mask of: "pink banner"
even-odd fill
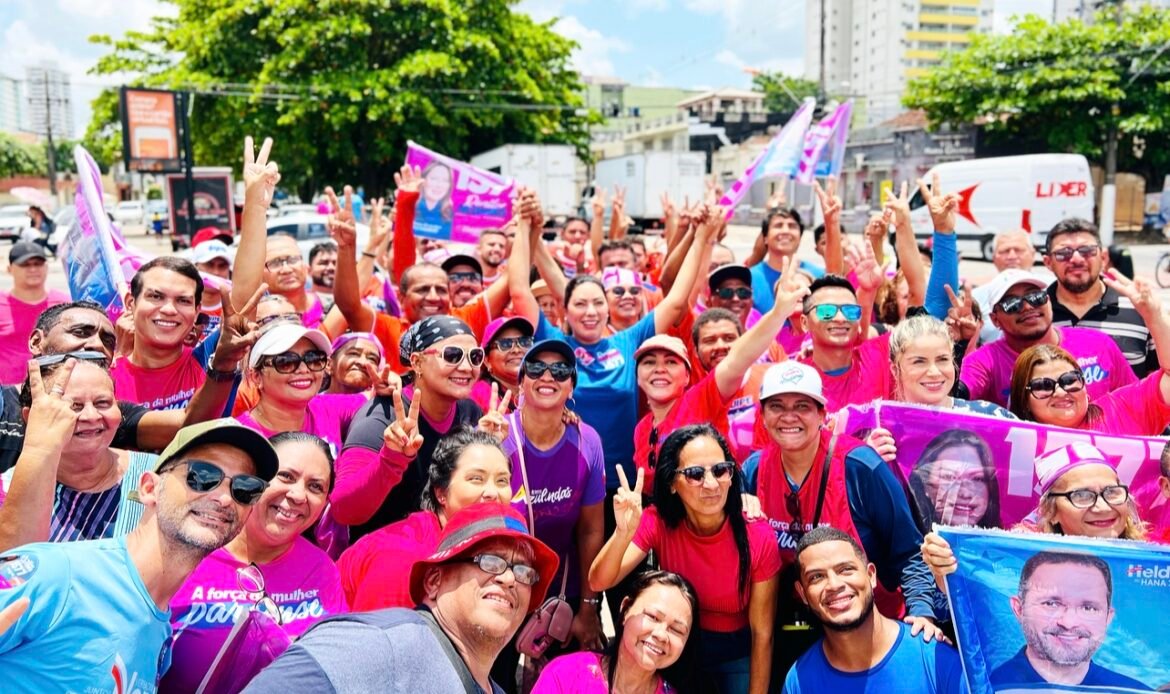
[[[414,221],[414,234],[419,237],[475,244],[482,230],[502,227],[510,220],[515,182],[429,150],[409,140],[406,164],[422,169],[423,183]]]
[[[893,434],[898,450],[894,471],[909,488],[912,506],[927,529],[932,523],[1010,528],[1036,509],[1039,497],[1034,461],[1046,452],[1079,441],[1094,444],[1116,464],[1121,483],[1127,484],[1144,520],[1160,528],[1170,524],[1170,501],[1161,493],[1159,460],[1167,439],[1159,437],[1130,437],[1044,426],[1040,424],[894,402],[882,401],[871,404],[847,407],[835,415],[844,432],[862,438],[870,429],[881,425]]]
[[[805,138],[803,152],[800,159],[797,181],[806,184],[811,184],[815,178],[822,178],[839,175],[842,167],[848,133],[852,112],[852,100],[848,100],[808,130]]]
[[[787,176],[791,177],[796,174],[806,132],[811,122],[815,99],[807,98],[775,137],[746,170],[742,176],[733,183],[720,201],[720,205],[726,207],[729,220],[734,215],[736,207],[746,195],[755,182],[772,177]]]

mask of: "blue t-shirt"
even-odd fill
[[[155,605],[127,551],[125,537],[72,543],[37,543],[15,548],[0,560],[0,609],[25,596],[31,600],[28,609],[14,625],[0,636],[0,666],[6,691],[35,692],[118,692],[132,694],[155,691],[159,677],[169,664],[170,613]]]
[[[637,420],[637,394],[635,352],[642,342],[655,334],[654,312],[651,311],[634,325],[614,335],[603,338],[593,345],[585,345],[551,325],[541,313],[535,335],[535,340],[560,339],[568,343],[577,356],[578,379],[569,405],[584,421],[595,429],[604,445],[607,489],[616,489],[619,483],[615,467],[621,464],[632,482],[635,473],[633,464],[634,446],[633,437]]]
[[[766,313],[774,306],[774,285],[780,278],[781,273],[767,265],[767,261],[762,261],[750,268],[752,280],[753,307],[761,313]],[[798,265],[799,269],[809,273],[815,279],[823,277],[825,273],[823,268],[807,261],[801,260]]]
[[[916,694],[967,693],[969,689],[963,676],[960,658],[955,649],[936,640],[926,643],[922,638],[909,635],[909,625],[898,623],[899,633],[893,646],[881,661],[871,669],[861,672],[842,672],[833,667],[824,655],[822,638],[801,656],[786,676],[783,694],[818,694],[822,692],[838,692],[886,694],[893,691],[902,694]]]
[[[1003,685],[1027,685],[1048,683],[1045,679],[1039,675],[1028,660],[1025,646],[1013,658],[1003,663],[992,672],[990,679],[992,685],[998,688]],[[1118,687],[1143,691],[1150,691],[1151,687],[1134,679],[1107,669],[1090,660],[1089,668],[1079,686],[1086,687]]]

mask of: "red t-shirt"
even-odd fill
[[[379,340],[387,357],[386,362],[397,374],[405,373],[409,367],[401,365],[399,358],[401,336],[410,326],[410,322],[404,319],[378,312],[375,316],[374,326],[372,332]],[[464,306],[450,309],[450,315],[463,321],[470,327],[478,342],[482,340],[487,324],[492,320],[485,296],[482,293]]]
[[[662,569],[681,574],[693,584],[699,597],[700,627],[708,631],[733,632],[748,626],[748,611],[750,592],[739,594],[738,572],[739,558],[732,530],[728,522],[714,535],[703,537],[692,532],[684,521],[675,528],[668,528],[659,517],[656,507],[645,509],[633,541],[643,551],[654,550]],[[747,522],[750,557],[750,584],[768,581],[780,572],[780,561],[775,535],[766,521]]]
[[[390,607],[413,608],[415,604],[410,595],[410,569],[416,561],[430,556],[438,546],[441,532],[437,515],[429,511],[418,511],[404,519],[365,536],[342,554],[338,562],[342,586],[351,611],[368,611]]]
[[[1159,436],[1170,422],[1170,405],[1163,400],[1160,387],[1163,374],[1161,370],[1157,370],[1135,383],[1118,388],[1093,401],[1101,410],[1100,416],[1095,417],[1087,416],[1078,428],[1118,435],[1135,436]]]
[[[204,367],[193,357],[191,348],[183,348],[181,356],[168,366],[154,369],[143,368],[133,364],[128,357],[116,361],[110,371],[114,384],[116,397],[120,400],[132,402],[156,410],[182,409],[186,407],[196,391],[204,382],[206,377]]]
[[[831,375],[820,370],[810,357],[800,361],[816,367],[822,378],[827,411],[834,412],[850,404],[865,404],[877,399],[892,399],[893,381],[889,355],[890,332],[882,335],[868,340],[854,348],[850,367],[843,373]]]
[[[645,489],[653,490],[654,468],[649,466],[650,441],[652,430],[657,429],[657,442],[654,448],[656,454],[660,452],[662,444],[670,433],[682,427],[693,424],[710,423],[726,438],[728,430],[727,421],[727,401],[721,396],[713,372],[688,388],[656,427],[653,422],[653,414],[647,414],[637,423],[634,434],[635,451],[634,460],[637,467],[645,470]]]

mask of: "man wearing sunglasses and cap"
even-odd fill
[[[175,592],[208,554],[225,545],[240,531],[249,513],[278,469],[276,453],[260,434],[226,418],[183,428],[138,482],[137,498],[146,508],[139,526],[123,538],[54,544],[39,543],[18,547],[0,559],[0,609],[27,598],[30,607],[0,638],[0,666],[9,682],[26,691],[153,691],[169,663],[168,641],[171,634],[168,605]]]
[[[28,338],[40,314],[51,306],[68,302],[70,298],[67,293],[46,288],[48,271],[46,249],[39,244],[28,242],[18,242],[13,245],[9,254],[8,272],[12,277],[12,291],[0,291],[0,384],[7,385],[20,383],[24,379],[26,363],[31,356],[28,347]]]
[[[990,321],[1002,331],[1002,337],[979,348],[964,358],[959,379],[969,388],[969,399],[989,401],[1004,407],[1008,406],[1012,370],[1020,353],[1037,344],[1060,346],[1072,354],[1084,373],[1090,399],[1097,399],[1122,386],[1137,382],[1134,372],[1113,339],[1099,330],[1079,327],[1056,327],[1053,323],[1053,308],[1045,279],[1024,270],[1008,268],[987,285],[988,298],[991,305]]]
[[[513,508],[493,503],[479,503],[460,510],[445,526],[436,553],[414,564],[410,580],[411,597],[420,605],[416,609],[394,608],[329,618],[313,627],[251,682],[244,692],[305,691],[345,694],[387,690],[417,694],[503,692],[490,678],[491,666],[527,616],[543,602],[558,565],[557,553],[530,535],[522,515]]]

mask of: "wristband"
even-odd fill
[[[373,253],[371,253],[367,251],[364,251],[360,254],[364,257],[366,257],[372,259],[377,259],[377,255]]]
[[[583,604],[587,604],[595,606],[600,606],[601,602],[601,598],[582,598],[581,601]]]
[[[205,374],[210,380],[218,382],[233,382],[240,374],[239,369],[231,371],[222,371],[215,369],[209,362],[205,370]]]

